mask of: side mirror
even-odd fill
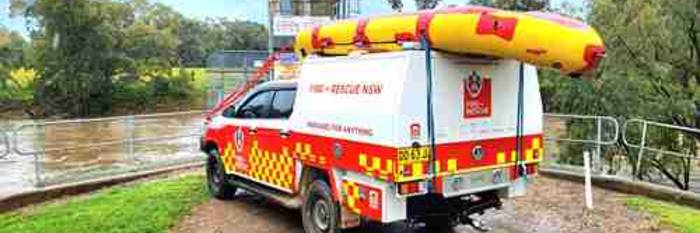
[[[237,107],[236,106],[232,106],[226,109],[222,112],[222,116],[231,118],[235,117],[237,111]]]

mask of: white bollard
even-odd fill
[[[584,162],[585,184],[585,200],[586,208],[592,211],[593,207],[592,187],[591,180],[591,167],[590,154],[587,150],[584,153]]]

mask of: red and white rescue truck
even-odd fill
[[[484,231],[483,223],[475,218],[487,210],[501,207],[501,199],[524,195],[528,179],[535,177],[543,155],[542,107],[536,68],[526,63],[553,68],[574,76],[595,69],[605,52],[602,40],[596,31],[582,22],[545,12],[510,12],[491,8],[467,6],[350,20],[303,30],[295,37],[294,50],[303,61],[298,78],[290,81],[272,81],[253,87],[275,61],[272,56],[247,84],[220,103],[207,117],[207,129],[202,141],[202,150],[208,154],[207,173],[209,189],[217,198],[230,198],[240,188],[266,196],[288,207],[300,209],[306,233],[334,232],[359,225],[362,220],[386,223],[401,221],[425,223],[430,226],[445,227],[464,222]]]
[[[485,229],[475,217],[489,209],[501,207],[501,199],[524,195],[527,181],[536,175],[543,153],[542,107],[536,68],[515,60],[455,56],[444,53],[418,50],[332,57],[309,57],[302,64],[298,80],[270,81],[256,86],[236,102],[209,117],[201,148],[208,154],[207,177],[210,192],[217,198],[230,198],[241,188],[270,198],[287,207],[301,209],[304,228],[307,233],[332,232],[360,225],[362,220],[389,223],[400,221],[421,222],[431,226],[452,226],[461,223]]]

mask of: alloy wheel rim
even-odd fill
[[[327,203],[326,204],[323,200],[319,199],[314,203],[312,211],[312,214],[315,225],[321,230],[324,231],[328,230],[330,223],[330,216]]]

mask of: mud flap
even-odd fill
[[[510,198],[517,197],[521,197],[526,195],[527,181],[528,177],[520,177],[516,179],[512,181],[511,180],[511,185],[509,186],[508,193],[508,197]]]
[[[341,223],[340,226],[341,229],[348,229],[358,227],[361,225],[361,217],[357,214],[349,210],[345,207],[341,205],[340,218]]]

